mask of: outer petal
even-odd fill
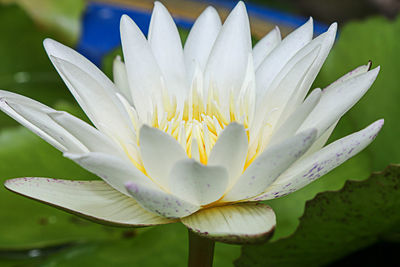
[[[254,243],[264,241],[270,237],[274,231],[276,223],[275,215],[272,209],[267,205],[260,203],[243,203],[241,204],[237,204],[204,209],[190,216],[181,219],[182,223],[192,231],[201,236],[209,238],[217,241],[236,244],[241,244]]]
[[[254,161],[246,170],[229,192],[225,196],[222,200],[227,202],[243,200],[260,194],[294,162],[304,154],[313,143],[317,134],[315,129],[311,129],[288,139],[276,145],[269,148],[256,158]]]
[[[254,68],[257,69],[266,57],[270,54],[272,50],[280,44],[281,40],[281,36],[279,28],[277,26],[272,30],[259,41],[256,44],[253,49]]]
[[[132,19],[130,19],[126,14],[121,17],[120,27],[122,47],[128,75],[128,79],[131,97],[127,98],[132,100],[141,119],[145,121],[147,120],[147,113],[152,111],[151,96],[157,100],[161,95],[161,80],[162,74],[150,46],[142,32]]]
[[[207,164],[221,166],[225,167],[229,174],[229,183],[232,184],[240,175],[243,171],[243,169],[246,159],[248,148],[248,140],[247,135],[243,126],[239,124],[235,123],[231,123],[222,131],[218,137],[217,141],[211,151],[208,160]]]
[[[359,75],[351,79],[336,84],[323,90],[323,94],[318,104],[310,114],[299,129],[299,131],[312,127],[318,128],[319,136],[326,131],[332,124],[338,120],[365,94],[377,77],[379,70],[379,66],[369,72]]]
[[[101,181],[76,181],[41,178],[18,178],[6,181],[5,187],[10,190],[17,193],[78,215],[95,221],[118,226],[144,226],[170,223],[175,221],[158,216],[143,209],[135,200],[120,193]]]
[[[204,71],[207,61],[214,43],[216,39],[221,28],[221,21],[219,16],[217,12],[213,7],[209,6],[202,13],[197,19],[190,31],[184,46],[184,53],[185,63],[187,74],[187,81],[190,83],[192,80],[195,70],[197,64],[200,67],[201,71]]]
[[[221,96],[229,96],[229,92],[238,93],[241,87],[245,74],[249,55],[251,52],[251,39],[249,21],[244,3],[240,1],[228,16],[216,40],[207,63],[205,73],[205,84],[206,88],[211,84],[218,90]],[[228,110],[226,108],[229,102],[229,97],[221,97],[222,105],[222,110]]]
[[[186,73],[182,45],[179,33],[173,19],[166,8],[161,3],[156,1],[154,5],[153,13],[152,13],[148,35],[148,40],[152,50],[165,80],[168,91],[174,94],[178,99],[178,100],[184,96],[186,81]]]
[[[140,183],[132,182],[127,182],[126,185],[126,189],[137,202],[144,208],[152,212],[164,217],[171,218],[178,218],[187,216],[197,211],[200,207],[196,205],[182,199],[174,195],[168,193],[153,186],[145,185]]]
[[[169,182],[170,183],[169,187],[172,193],[192,203],[199,205],[206,205],[216,201],[221,198],[227,188],[229,179],[227,171],[224,167],[218,166],[205,166],[191,159],[178,161],[171,170]]]
[[[305,24],[294,31],[285,38],[264,60],[259,67],[256,72],[257,89],[256,93],[259,100],[264,94],[275,78],[290,59],[302,48],[311,41],[313,33],[313,22],[311,17]]]
[[[102,153],[92,152],[91,153],[76,155],[78,154],[73,154],[65,153],[64,156],[71,159],[84,168],[100,177],[111,186],[115,189],[126,195],[129,195],[125,187],[125,183],[132,181],[140,182],[146,184],[153,184],[149,178],[144,175],[144,174],[134,167],[132,163],[126,160],[110,155]]]
[[[377,135],[383,125],[384,121],[380,120],[360,131],[338,140],[332,143],[321,150],[306,158],[297,162],[277,179],[263,194],[252,199],[255,201],[259,201],[281,197],[298,190],[327,173],[358,153],[371,143]]]
[[[133,102],[132,99],[129,85],[127,72],[125,64],[122,61],[120,56],[116,56],[113,62],[113,77],[115,85],[118,90],[118,92],[124,96],[131,104],[132,106]]]
[[[157,183],[164,188],[168,188],[168,182],[169,174],[174,164],[178,161],[187,158],[186,152],[176,140],[171,136],[155,128],[143,125],[140,131],[140,145],[141,155],[145,169],[152,179]]]

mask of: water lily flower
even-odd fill
[[[357,68],[322,90],[317,88],[309,92],[313,82],[334,43],[337,25],[333,23],[326,32],[313,39],[313,23],[311,19],[282,40],[278,27],[273,29],[252,48],[249,20],[244,3],[240,1],[223,23],[214,8],[208,6],[195,22],[183,48],[177,28],[167,9],[157,1],[153,10],[147,39],[131,18],[122,15],[120,27],[124,61],[119,58],[114,59],[114,83],[94,65],[74,50],[50,39],[44,40],[44,46],[51,61],[69,89],[92,123],[91,125],[63,111],[58,111],[26,97],[5,91],[0,91],[0,106],[3,111],[61,151],[64,155],[103,180],[79,181],[44,178],[20,178],[8,180],[5,185],[9,190],[97,221],[123,226],[145,226],[181,222],[195,234],[215,240],[232,243],[248,243],[265,239],[272,233],[276,223],[273,210],[261,201],[277,198],[298,190],[325,174],[359,152],[371,143],[383,125],[382,119],[364,129],[325,146],[330,135],[341,117],[365,94],[376,78],[380,67],[370,70],[370,63]]]

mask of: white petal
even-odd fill
[[[127,72],[125,64],[121,61],[121,57],[120,56],[116,56],[113,62],[113,76],[114,82],[120,94],[122,94],[131,104],[132,105],[133,104],[129,85]]]
[[[139,226],[146,226],[170,223],[174,221],[156,215],[145,210],[133,199],[118,192],[102,181],[77,181],[41,178],[15,178],[17,179],[7,180],[5,184],[6,188],[14,192],[59,208],[86,218],[95,221],[118,226],[128,226],[132,227]]]
[[[196,66],[197,65],[200,67],[201,71],[204,71],[207,61],[214,43],[216,39],[221,28],[221,21],[219,16],[217,12],[213,7],[210,6],[205,9],[197,19],[194,24],[190,31],[184,46],[184,52],[185,64],[187,72],[187,81],[190,82],[192,81]]]
[[[264,241],[270,237],[274,231],[276,223],[276,218],[272,209],[267,205],[260,203],[242,203],[244,204],[239,204],[223,206],[200,210],[200,211],[190,216],[181,219],[182,223],[192,231],[198,235],[218,241],[227,243],[242,244],[260,242]]]
[[[186,90],[186,76],[183,52],[182,45],[179,33],[174,21],[168,11],[160,2],[156,1],[154,5],[153,13],[152,13],[148,35],[148,41],[165,80],[168,91],[172,93],[179,99],[183,97]]]
[[[295,134],[301,125],[320,100],[321,96],[321,89],[318,88],[313,90],[303,103],[283,122],[281,126],[277,125],[278,130],[274,133],[269,145],[276,144]]]
[[[362,65],[349,72],[325,88],[324,90],[335,86],[335,87],[344,82],[355,77],[365,73],[369,71],[371,68],[372,63],[370,60],[366,65]]]
[[[53,121],[47,114],[51,112],[55,112],[55,110],[29,98],[5,91],[0,91],[0,109],[49,143],[58,149],[63,152],[84,153],[89,151],[76,137],[72,135],[65,129]]]
[[[313,22],[311,17],[306,23],[291,33],[285,38],[281,42],[264,60],[259,67],[256,72],[257,90],[257,98],[260,99],[268,89],[272,82],[282,69],[289,60],[302,48],[311,41],[313,33]]]
[[[332,124],[340,119],[368,90],[377,77],[379,70],[379,66],[377,68],[355,77],[327,88],[322,91],[322,97],[317,105],[307,118],[299,129],[299,131],[312,127],[318,128],[319,136],[326,131]]]
[[[129,196],[130,195],[126,190],[125,183],[133,181],[140,182],[146,184],[153,184],[149,178],[145,176],[142,172],[135,168],[133,164],[127,160],[123,159],[110,155],[102,153],[96,152],[91,152],[84,154],[75,154],[65,153],[64,156],[74,161],[81,166],[87,170],[95,174],[101,178],[111,186],[122,193]]]
[[[206,205],[216,201],[222,197],[228,185],[229,180],[227,170],[221,166],[208,166],[200,164],[194,160],[189,159],[177,162],[172,169],[170,173],[169,183],[170,183],[169,187],[172,193],[192,203],[199,205]]]
[[[140,149],[143,162],[145,168],[150,177],[157,183],[164,188],[168,188],[168,180],[169,174],[174,164],[178,161],[187,158],[187,155],[185,151],[181,146],[173,137],[158,129],[143,125],[140,131]]]
[[[207,164],[212,165],[223,166],[228,170],[229,178],[229,183],[232,184],[240,175],[243,171],[243,168],[245,163],[248,150],[248,140],[247,135],[243,126],[239,124],[235,123],[231,123],[222,131],[210,153]]]
[[[74,136],[91,152],[100,152],[117,156],[121,157],[125,157],[126,155],[116,143],[107,136],[92,126],[76,117],[73,116],[66,112],[61,111],[49,112],[48,116],[54,121]],[[72,154],[74,152],[68,151]]]
[[[277,26],[272,30],[259,41],[256,44],[253,49],[254,68],[257,69],[263,61],[273,49],[279,45],[281,41],[281,36],[279,28]]]
[[[227,202],[247,199],[261,193],[293,163],[303,155],[313,143],[317,134],[315,129],[311,129],[290,138],[276,145],[269,148],[256,158],[252,164],[248,167],[229,192],[225,196],[222,200]]]
[[[298,190],[327,173],[341,164],[361,151],[372,142],[382,127],[384,122],[383,120],[379,120],[362,130],[338,140],[332,143],[321,150],[308,157],[297,162],[284,173],[270,186],[266,190],[263,194],[252,199],[253,200],[257,201],[281,197]]]
[[[251,39],[249,21],[244,3],[243,2],[239,2],[226,19],[212,49],[211,53],[206,66],[205,75],[206,79],[205,84],[206,87],[213,83],[220,96],[228,96],[219,100],[224,101],[223,110],[225,110],[224,106],[228,105],[229,101],[229,92],[238,93],[241,87],[245,74],[249,55],[251,52]]]
[[[152,186],[144,185],[140,183],[133,182],[129,182],[125,184],[127,190],[136,201],[144,208],[152,212],[164,217],[171,218],[178,218],[187,216],[195,212],[199,209],[199,206],[186,201],[178,197],[168,193]]]
[[[128,76],[131,98],[139,115],[142,120],[146,121],[148,112],[152,112],[151,97],[155,98],[158,101],[160,101],[162,85],[161,84],[161,71],[154,56],[150,46],[142,32],[132,19],[126,15],[122,15],[120,23],[121,41]]]

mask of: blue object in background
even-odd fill
[[[86,10],[84,14],[82,25],[82,34],[77,46],[77,50],[86,57],[98,66],[101,66],[102,60],[105,55],[120,45],[119,21],[122,15],[126,14],[132,18],[146,36],[151,16],[151,11],[136,9],[130,6],[125,7],[103,2],[88,2]],[[307,18],[286,14],[281,12],[263,7],[253,4],[246,4],[249,16],[255,16],[270,23],[281,25],[291,28],[296,28],[305,22]],[[199,0],[208,4],[226,8],[230,11],[238,1],[225,0]],[[179,18],[174,18],[178,26],[185,29],[189,29],[195,20]],[[328,27],[322,24],[314,23],[315,32],[319,34],[325,31]]]

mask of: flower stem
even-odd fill
[[[215,243],[212,239],[204,238],[196,234],[189,230],[188,229],[189,237],[189,254],[188,267],[212,267],[213,264],[214,248]]]

